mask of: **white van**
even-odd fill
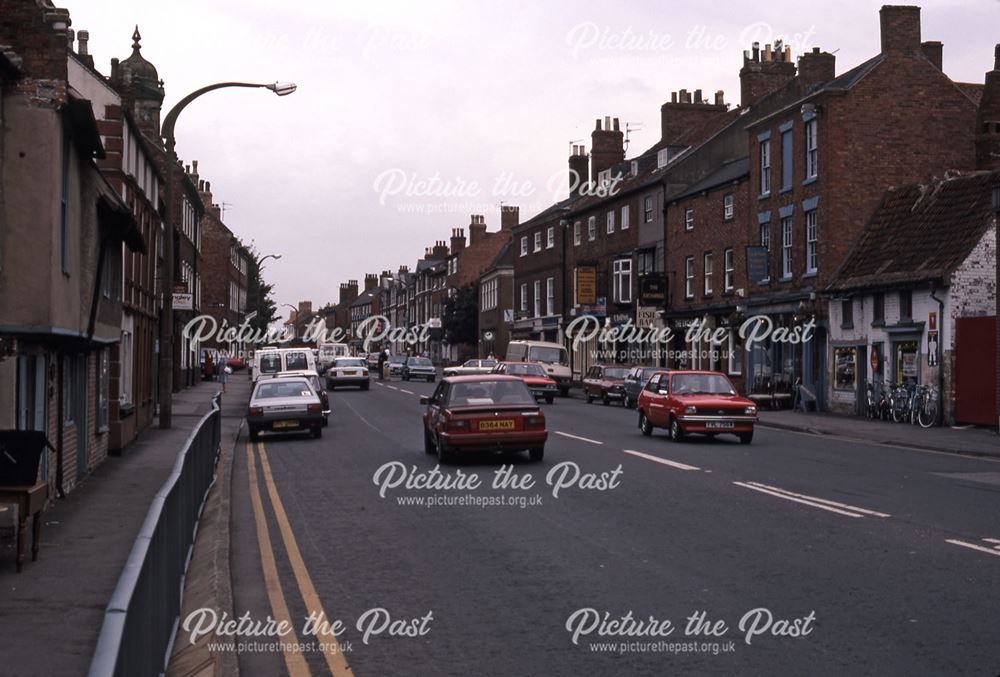
[[[572,378],[567,351],[561,344],[551,342],[537,341],[516,340],[509,343],[506,357],[506,361],[520,361],[541,363],[550,377],[556,381],[561,395],[565,397],[568,393]]]
[[[329,368],[337,357],[344,357],[349,356],[349,348],[346,343],[321,343],[318,348],[318,362],[322,372]]]
[[[315,356],[310,348],[304,347],[300,348],[290,348],[264,349],[256,351],[254,358],[252,376],[253,383],[257,381],[261,374],[270,374],[291,371],[309,371],[316,372],[317,368]]]

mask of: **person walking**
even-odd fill
[[[228,377],[232,372],[231,367],[226,363],[219,371],[219,380],[222,386],[222,392],[225,393],[227,392],[227,387]]]

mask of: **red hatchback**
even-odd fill
[[[665,428],[669,430],[671,439],[680,442],[689,432],[712,436],[722,433],[735,434],[743,444],[749,444],[753,438],[754,424],[758,419],[756,406],[754,402],[737,394],[729,379],[722,373],[707,371],[667,371],[655,373],[640,393],[637,405],[639,413],[639,427],[643,435],[650,436],[654,428]]]
[[[442,380],[431,397],[421,397],[420,402],[428,406],[423,416],[425,452],[436,453],[442,463],[450,462],[459,451],[491,451],[504,452],[528,450],[531,460],[542,461],[547,434],[545,418],[528,388],[520,378],[496,374],[482,375],[448,377]]]
[[[531,392],[535,397],[544,399],[547,404],[552,404],[558,389],[556,381],[548,376],[542,364],[527,362],[504,362],[497,363],[492,373],[505,374],[518,377],[525,382]]]

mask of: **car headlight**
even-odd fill
[[[697,408],[694,406],[690,405],[685,407],[685,410],[684,410],[686,414],[694,414],[697,412]]]
[[[755,405],[750,405],[745,407],[744,413],[748,415],[754,415],[757,413],[757,409]]]

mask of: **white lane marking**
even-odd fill
[[[757,482],[746,482],[748,484],[776,491],[787,495],[852,511],[879,517],[889,517],[891,515],[866,509],[851,505],[837,502],[808,495],[799,494],[788,490]]]
[[[955,539],[946,539],[946,543],[960,546],[986,553],[996,556],[1000,556],[1000,550],[993,548],[989,548],[975,544],[962,541]],[[991,539],[985,539],[983,540],[991,541]]]
[[[983,540],[987,542],[996,544],[1000,544],[1000,540],[1000,539],[988,538],[984,538]],[[1000,545],[998,545],[994,547],[1000,548]]]
[[[362,422],[370,428],[381,434],[385,434],[377,427],[371,423],[363,416],[352,406],[347,398],[341,398],[343,403],[347,406],[350,411],[356,415]]]
[[[642,458],[682,470],[693,471],[701,470],[700,468],[693,466],[661,458],[656,456],[633,450],[625,449],[624,453]]]
[[[555,434],[565,437],[589,443],[597,445],[603,445],[603,442],[584,437],[578,436],[571,434],[559,431],[554,431]]]
[[[395,386],[389,385],[387,387],[393,390],[398,390],[400,389]]]
[[[839,514],[851,517],[860,518],[864,516],[861,514],[842,510],[821,504],[805,500],[745,483],[734,481],[733,484],[756,491],[767,494],[787,500],[818,508]]]
[[[404,393],[413,395],[414,393],[415,392],[404,389],[400,388],[399,390]]]

